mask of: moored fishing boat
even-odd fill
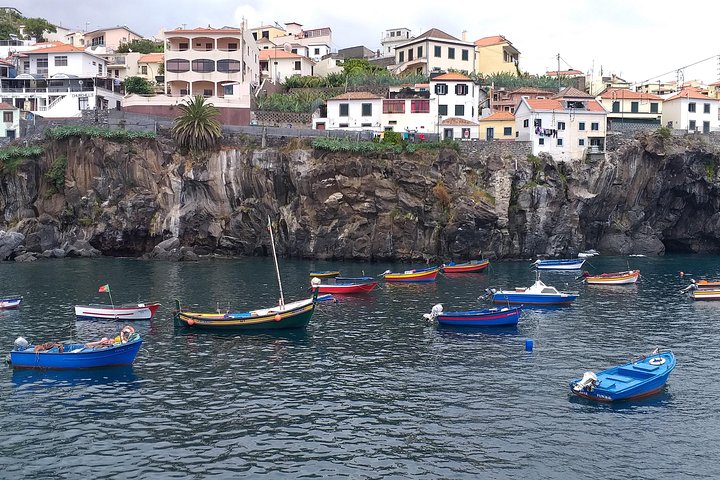
[[[403,272],[394,273],[389,270],[380,275],[388,282],[415,282],[419,283],[424,282],[434,282],[439,271],[439,267],[427,267],[429,268],[407,270]]]
[[[592,275],[586,271],[582,273],[585,283],[592,285],[620,285],[633,284],[638,281],[640,274],[640,270],[628,270],[630,271],[608,273],[604,273],[599,275]]]
[[[336,277],[340,275],[340,271],[314,271],[309,273],[310,278],[311,277],[324,278],[329,278]]]
[[[431,321],[436,320],[440,325],[477,327],[482,326],[510,326],[517,325],[520,315],[522,311],[522,307],[511,307],[491,308],[479,310],[444,312],[441,304],[437,304],[432,309],[430,314],[425,314],[422,316]]]
[[[0,309],[15,309],[19,307],[23,300],[23,296],[19,295],[11,295],[13,296],[0,297]]]
[[[355,294],[370,293],[378,284],[377,280],[373,282],[351,283],[320,284],[316,287],[320,293],[339,294]]]
[[[587,371],[582,378],[577,378],[570,381],[570,389],[573,394],[589,399],[608,402],[643,398],[660,392],[664,387],[670,373],[676,365],[676,358],[670,350],[662,351],[657,349],[649,355],[638,360],[596,373]]]
[[[539,270],[576,270],[581,269],[585,259],[581,258],[577,259],[560,259],[556,260],[552,259],[548,260],[544,260],[538,259],[532,264]]]
[[[560,291],[554,287],[546,285],[538,278],[532,286],[526,288],[522,287],[517,287],[513,290],[503,290],[487,289],[488,293],[492,294],[492,299],[493,303],[506,304],[519,304],[544,306],[565,305],[569,305],[578,298],[577,292],[566,292]]]
[[[29,344],[22,336],[16,340],[14,349],[10,353],[10,364],[14,368],[65,369],[81,369],[112,366],[129,365],[133,363],[142,344],[142,338],[129,326],[125,326],[121,331],[119,336],[113,339],[105,338],[95,342],[84,343],[62,342],[49,342],[41,344]]]
[[[578,253],[578,258],[587,258],[600,255],[598,251],[593,249]]]
[[[138,303],[136,304],[112,305],[97,304],[83,305],[77,305],[74,307],[76,317],[82,319],[92,319],[129,320],[150,320],[154,315],[161,303]]]
[[[363,283],[374,282],[376,278],[365,276],[360,277],[335,277],[334,279],[336,283]]]
[[[441,265],[441,270],[445,273],[469,273],[478,272],[483,270],[488,267],[490,263],[489,260],[485,260],[481,261],[473,261],[464,263],[456,264],[453,262]]]

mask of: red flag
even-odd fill
[[[101,293],[109,293],[110,291],[109,283],[104,285],[100,286],[98,292]]]

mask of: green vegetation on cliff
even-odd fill
[[[45,134],[48,139],[55,140],[61,140],[74,137],[97,137],[112,141],[124,141],[143,138],[152,139],[156,138],[156,134],[152,132],[135,131],[131,130],[102,128],[85,126],[69,125],[48,129]]]
[[[45,150],[40,146],[30,146],[28,147],[9,147],[0,149],[0,172],[5,173],[14,173],[19,165],[23,163],[24,160],[41,156]]]

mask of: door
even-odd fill
[[[486,129],[486,140],[490,141],[494,139],[494,129],[493,127],[489,127],[487,128]]]
[[[6,133],[6,137],[10,139],[14,139],[16,137],[16,133],[15,130],[7,130]]]
[[[703,133],[707,134],[710,133],[710,122],[706,121],[704,121],[703,124]]]
[[[326,128],[325,123],[323,122],[318,122],[316,125],[316,129],[319,130],[325,130]]]
[[[443,138],[446,139],[453,139],[453,129],[451,128],[446,128],[444,129]]]

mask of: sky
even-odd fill
[[[206,27],[239,26],[245,18],[250,28],[266,24],[296,22],[307,28],[331,27],[333,34],[333,50],[362,44],[372,50],[380,48],[381,33],[387,29],[406,27],[416,36],[433,27],[459,38],[464,30],[471,41],[487,36],[504,35],[520,52],[520,69],[534,75],[557,69],[559,53],[561,70],[573,68],[595,76],[615,74],[630,82],[676,80],[680,69],[683,80],[699,80],[710,83],[720,80],[720,45],[717,34],[720,2],[702,0],[689,4],[659,0],[650,1],[628,0],[548,0],[544,1],[514,0],[491,2],[480,0],[416,0],[411,2],[399,0],[326,1],[312,0],[251,0],[243,2],[227,0],[135,0],[88,2],[73,0],[19,0],[5,5],[17,7],[26,17],[41,17],[67,28],[93,30],[122,24],[144,36],[155,36],[163,29]]]

